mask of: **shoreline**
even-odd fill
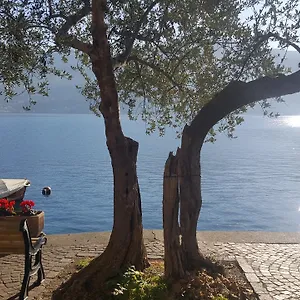
[[[300,232],[275,232],[253,231],[197,231],[197,237],[198,241],[206,244],[227,243],[251,243],[274,244],[300,244]],[[82,244],[108,243],[110,235],[110,231],[105,231],[103,232],[70,233],[68,234],[47,234],[48,240],[48,246],[66,246],[75,245],[79,243]],[[163,230],[152,230],[146,229],[144,232],[144,236],[145,242],[150,241],[163,241]]]

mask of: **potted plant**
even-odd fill
[[[10,201],[5,198],[0,199],[0,232],[1,234],[1,229],[6,230],[17,231],[19,227],[21,220],[26,219],[29,227],[30,233],[32,237],[37,237],[42,231],[44,227],[44,212],[32,209],[35,204],[32,200],[24,200],[20,203],[21,211],[15,211],[14,207],[15,205],[15,201]]]

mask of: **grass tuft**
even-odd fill
[[[82,259],[76,262],[76,270],[78,270],[78,271],[84,268],[89,265],[89,264],[92,260],[92,258],[85,258],[83,259]]]

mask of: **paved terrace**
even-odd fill
[[[280,300],[284,299],[295,300],[300,300],[300,233],[247,232],[198,232],[199,245],[202,251],[218,258],[231,259],[235,258],[238,262],[261,300],[268,300],[273,299]],[[57,276],[64,267],[76,258],[83,257],[93,257],[101,253],[107,244],[109,237],[109,232],[75,234],[61,235],[48,235],[48,243],[45,247],[43,258],[46,276],[46,280],[42,285],[31,290],[29,294],[29,299],[39,299],[39,295],[43,292],[44,286]],[[20,289],[23,273],[23,256],[18,255],[0,256],[0,300],[17,299],[17,295]],[[163,238],[162,231],[156,230],[145,230],[145,240],[149,258],[163,258]]]

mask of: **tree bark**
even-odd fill
[[[103,283],[109,278],[114,276],[124,267],[133,265],[140,270],[144,269],[148,264],[143,238],[142,215],[140,194],[136,169],[136,165],[138,149],[138,143],[130,138],[124,136],[121,127],[119,115],[118,97],[116,88],[109,47],[106,34],[106,26],[104,22],[104,12],[106,5],[105,1],[92,0],[92,24],[93,46],[92,50],[90,54],[93,70],[99,84],[101,100],[100,110],[104,118],[105,125],[106,141],[108,149],[110,154],[113,171],[114,185],[114,222],[110,240],[107,247],[102,255],[92,261],[89,265],[74,276],[59,289],[54,295],[53,299],[74,299],[72,300],[96,299],[99,291]]]
[[[164,262],[165,274],[166,278],[182,278],[185,274],[182,263],[181,257],[182,257],[180,241],[179,236],[180,235],[179,228],[178,220],[179,214],[179,191],[178,170],[179,150],[175,157],[171,151],[165,165],[163,184],[163,216],[164,238]]]
[[[200,185],[201,181],[200,157],[198,147],[193,147],[192,138],[189,133],[189,126],[185,126],[183,131],[180,155],[180,170],[179,174],[180,182],[180,226],[182,238],[182,258],[185,270],[191,270],[195,268],[199,260],[202,256],[200,257],[196,235],[197,224],[202,204],[201,191]]]
[[[128,265],[133,265],[138,269],[143,269],[148,264],[143,240],[141,202],[138,182],[136,170],[136,164],[138,149],[138,142],[124,136],[121,127],[119,113],[119,105],[117,92],[111,59],[110,50],[106,34],[106,26],[104,22],[104,12],[106,8],[106,1],[93,0],[92,5],[92,23],[93,51],[91,55],[93,70],[99,84],[101,99],[100,110],[104,118],[107,144],[111,159],[114,177],[114,224],[110,244],[115,245],[119,245],[110,256],[119,256],[121,263],[118,268]]]
[[[123,145],[125,150],[126,159],[121,158],[117,163],[113,162],[114,174],[114,183],[115,187],[114,192],[114,223],[112,232],[109,243],[103,254],[96,258],[85,268],[75,275],[58,290],[54,294],[53,299],[73,299],[75,300],[96,299],[98,294],[101,290],[103,283],[108,279],[115,276],[124,267],[133,265],[140,270],[144,269],[148,264],[145,247],[143,241],[143,232],[141,214],[141,206],[135,165],[138,146],[137,142],[125,137],[125,145]]]
[[[201,176],[199,148],[194,146],[189,131],[189,126],[185,126],[183,131],[181,148],[177,150],[176,156],[173,156],[171,152],[165,166],[163,203],[164,227],[165,265],[165,275],[167,278],[174,279],[182,278],[186,275],[188,271],[203,267],[215,269],[214,265],[200,253],[198,246],[196,234],[197,232],[197,224],[202,204],[201,191]],[[178,224],[178,210],[180,204],[180,228]]]

